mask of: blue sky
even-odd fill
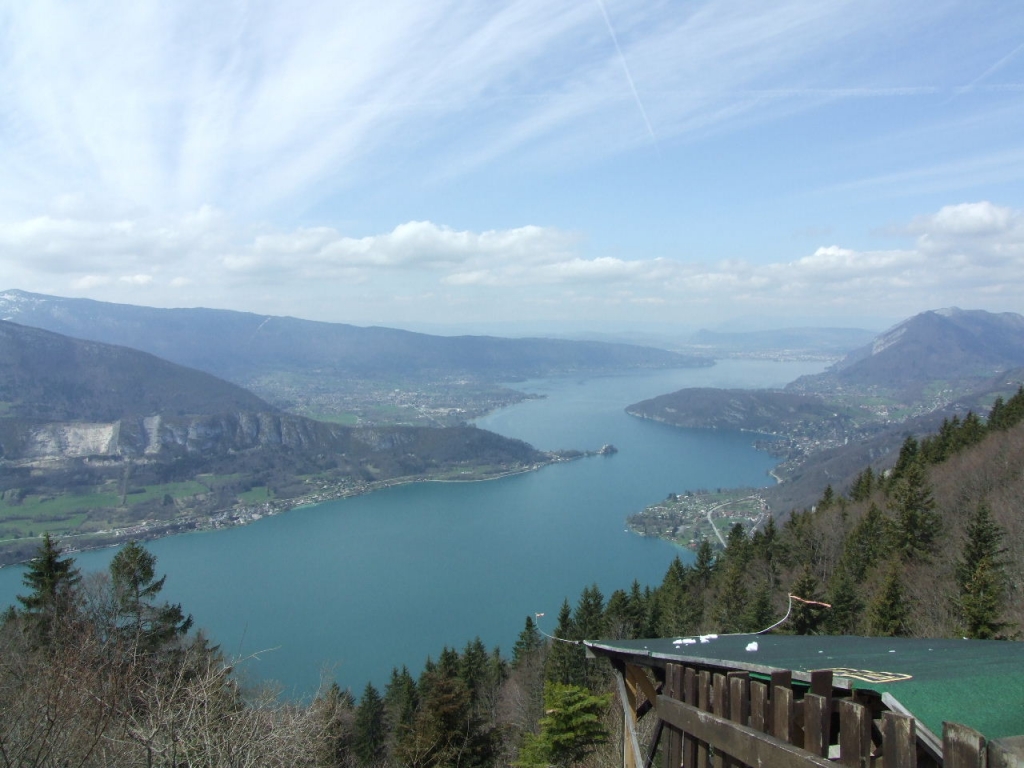
[[[516,333],[847,325],[881,328],[919,311],[948,306],[1024,312],[1024,4],[1013,2],[646,0],[374,0],[370,2],[59,2],[0,0],[0,287],[155,306],[208,306],[366,325]]]

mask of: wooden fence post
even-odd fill
[[[980,733],[964,725],[946,722],[943,726],[943,768],[986,768],[987,759],[986,741]]]
[[[692,706],[698,706],[698,684],[696,672],[693,668],[687,667],[683,673],[683,701]],[[696,768],[698,761],[698,747],[697,740],[691,735],[684,732],[682,746],[682,763],[685,768]]]
[[[871,738],[871,717],[867,708],[859,704],[846,700],[841,700],[839,704],[840,722],[840,763],[851,768],[867,768],[870,764]]]
[[[916,722],[913,717],[888,711],[883,713],[881,729],[882,733],[882,750],[885,768],[917,768]]]

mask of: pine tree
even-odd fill
[[[762,582],[755,591],[742,620],[744,630],[750,632],[760,632],[775,623],[776,619],[771,597],[772,597],[771,582],[767,580]]]
[[[695,572],[683,564],[678,557],[673,560],[657,592],[657,599],[660,603],[658,636],[673,636],[693,633],[697,631],[703,616],[703,597],[691,583],[696,580]]]
[[[907,469],[912,465],[919,464],[920,462],[918,441],[910,434],[905,439],[901,447],[897,460],[888,477],[888,484],[890,488],[902,477]]]
[[[817,634],[825,619],[825,615],[822,606],[812,605],[798,600],[794,600],[787,628],[795,634],[802,635]],[[818,590],[819,584],[817,579],[812,573],[809,566],[805,566],[804,570],[800,577],[792,586],[792,594],[797,597],[812,601],[820,601]]]
[[[836,500],[834,491],[831,484],[827,484],[822,496],[817,505],[817,511],[822,512],[827,510],[835,504]]]
[[[869,570],[875,566],[887,548],[887,530],[886,521],[881,511],[873,501],[864,515],[853,528],[844,544],[842,559],[843,567],[847,570],[854,581],[862,581]]]
[[[22,578],[24,586],[32,591],[26,596],[18,595],[17,599],[29,614],[53,614],[63,608],[70,607],[74,601],[74,594],[81,578],[79,570],[75,568],[73,557],[62,558],[63,551],[51,537],[49,533],[46,533],[35,557],[30,561]]]
[[[870,466],[861,471],[855,479],[850,490],[850,500],[854,502],[862,502],[869,499],[874,489],[875,483],[875,477],[873,471]]]
[[[582,667],[583,661],[583,651],[575,644],[578,638],[572,618],[572,610],[567,598],[560,609],[557,626],[553,635],[556,639],[551,642],[546,662],[545,678],[549,681],[565,684],[580,684],[583,677]]]
[[[882,636],[905,636],[910,634],[907,624],[910,613],[902,584],[902,568],[899,561],[893,561],[882,587],[871,606],[870,615],[870,622],[872,634]]]
[[[516,765],[525,768],[539,768],[549,766],[571,766],[579,763],[599,745],[608,742],[609,735],[602,722],[602,716],[610,704],[611,694],[595,695],[582,687],[547,682],[544,694],[545,716],[541,721],[540,735],[527,734]]]
[[[384,703],[378,691],[371,683],[367,683],[356,711],[354,723],[353,750],[361,765],[372,766],[382,762],[384,745],[386,740]]]
[[[489,654],[478,636],[473,641],[468,642],[461,655],[458,662],[458,676],[464,683],[474,704],[481,699],[488,681]]]
[[[709,540],[705,538],[701,540],[696,553],[695,561],[693,566],[696,578],[702,588],[707,588],[714,574],[716,567],[716,560],[713,549]]]
[[[412,728],[419,699],[416,683],[407,667],[403,665],[402,669],[393,668],[389,682],[386,686],[383,701],[384,730],[386,734],[387,752],[392,754],[398,741]]]
[[[538,629],[533,617],[527,615],[524,628],[520,633],[513,647],[512,665],[517,666],[534,657],[544,645],[544,640]]]
[[[112,587],[122,629],[132,635],[139,648],[145,651],[153,651],[187,633],[192,624],[192,617],[184,615],[180,605],[164,604],[158,605],[154,602],[164,585],[167,576],[155,579],[156,557],[132,540],[113,557],[109,567]]]
[[[893,484],[890,499],[890,506],[894,514],[891,529],[891,538],[894,550],[906,560],[921,560],[933,552],[936,539],[940,531],[941,521],[935,511],[935,504],[923,465],[919,461],[908,465],[899,479]]]
[[[724,576],[724,583],[715,607],[719,631],[725,633],[739,632],[746,631],[745,618],[748,609],[749,593],[747,587],[749,580],[749,575],[743,563],[739,561],[732,561],[727,564]]]
[[[1001,546],[1005,533],[993,520],[987,504],[980,502],[966,526],[966,539],[962,555],[956,563],[955,576],[959,592],[959,603],[966,637],[988,640],[997,637],[1008,626],[1001,619],[1006,590],[1005,557],[1006,549]]]
[[[846,569],[841,567],[834,574],[829,584],[828,595],[828,600],[832,607],[825,616],[825,629],[828,634],[837,635],[857,635],[859,631],[864,606],[857,589],[857,585]]]

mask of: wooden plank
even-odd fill
[[[707,670],[700,670],[697,676],[698,698],[697,706],[700,710],[706,712],[710,710],[710,672]],[[707,742],[698,738],[697,755],[697,760],[696,764],[697,768],[709,768],[709,751]]]
[[[712,678],[713,682],[712,691],[712,710],[715,715],[723,719],[729,719],[730,714],[728,678],[725,674],[715,673]],[[722,750],[716,750],[712,762],[713,768],[735,768],[735,761],[730,760]]]
[[[827,754],[827,749],[831,741],[833,686],[834,674],[832,670],[813,670],[811,674],[811,683],[810,692],[824,699],[821,738]]]
[[[768,685],[759,681],[752,681],[750,684],[750,708],[749,725],[756,730],[763,732],[767,732],[769,723],[768,702]]]
[[[749,673],[742,671],[728,672],[728,690],[729,694],[728,701],[729,708],[728,719],[738,724],[746,726],[749,718]],[[728,768],[739,768],[742,764],[731,758],[725,762]]]
[[[670,726],[664,734],[664,762],[665,768],[678,768],[682,763],[682,750],[683,734],[677,729]],[[666,666],[664,694],[672,699],[683,700],[683,669],[681,665],[671,663]],[[652,743],[652,754],[655,745]]]
[[[789,688],[778,686],[772,688],[771,709],[771,735],[778,739],[787,743],[793,743],[793,691]]]
[[[863,706],[847,700],[840,700],[839,704],[840,722],[839,740],[840,748],[840,763],[851,768],[869,768],[870,764],[871,738],[871,718],[869,710]]]
[[[807,693],[803,699],[804,739],[803,749],[822,757],[827,757],[829,743],[828,736],[831,713],[827,707],[827,700],[822,696],[812,693]]]
[[[833,764],[827,760],[776,739],[752,728],[728,721],[714,714],[662,696],[658,702],[659,716],[671,724],[724,751],[744,764],[761,768],[834,768]]]
[[[697,674],[693,668],[686,667],[683,674],[683,701],[693,706],[698,704],[698,687]],[[698,763],[698,742],[693,736],[684,731],[682,746],[682,765],[686,768],[694,768]]]
[[[944,768],[986,768],[987,760],[986,742],[982,734],[966,726],[956,723],[944,722],[943,727],[943,762]]]
[[[750,688],[749,673],[742,671],[729,672],[730,690],[730,720],[747,726],[750,716]]]
[[[772,688],[778,687],[791,688],[792,684],[792,672],[788,670],[776,670],[771,672],[770,679]]]

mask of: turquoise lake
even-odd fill
[[[673,557],[690,554],[667,543],[625,532],[624,517],[673,493],[690,489],[769,485],[772,458],[752,448],[752,434],[680,429],[627,416],[623,408],[634,402],[685,387],[778,387],[801,375],[821,371],[825,364],[809,362],[723,361],[710,368],[633,373],[609,377],[545,379],[515,384],[516,388],[545,396],[487,415],[477,425],[546,449],[595,449],[612,442],[620,453],[550,466],[536,472],[481,483],[419,483],[299,509],[243,527],[171,537],[147,543],[167,577],[163,597],[181,604],[228,654],[249,657],[238,666],[244,678],[278,681],[287,693],[305,697],[315,691],[322,673],[358,695],[368,681],[382,688],[393,666],[406,665],[416,675],[428,655],[435,658],[445,645],[461,648],[475,636],[509,651],[527,616],[544,611],[541,628],[550,632],[564,597],[575,603],[582,588],[596,582],[606,595],[637,580],[642,584],[658,584]],[[0,568],[0,605],[10,604],[21,589],[21,568]],[[82,571],[104,570],[115,549],[76,554]]]

